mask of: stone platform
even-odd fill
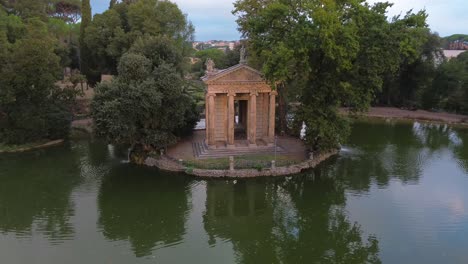
[[[266,144],[253,147],[249,147],[248,144],[243,144],[243,142],[237,142],[235,148],[230,148],[226,146],[218,146],[214,148],[209,148],[205,141],[197,141],[192,143],[193,153],[195,158],[200,159],[226,157],[233,156],[256,155],[274,155],[276,150],[276,155],[283,155],[287,153],[287,151],[279,145],[275,146],[269,146]]]
[[[176,160],[190,160],[216,158],[221,158],[229,156],[244,156],[267,155],[275,155],[275,150],[274,146],[269,146],[265,143],[262,144],[263,141],[259,140],[256,147],[249,147],[247,141],[236,141],[236,148],[234,149],[229,148],[224,144],[218,143],[215,148],[209,149],[205,142],[205,130],[198,130],[191,136],[183,139],[177,144],[168,148],[167,153],[168,156]],[[285,136],[279,136],[277,142],[276,154],[279,156],[287,156],[295,160],[299,161],[308,160],[308,155],[302,141],[296,138]]]

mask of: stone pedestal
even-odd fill
[[[234,171],[234,158],[235,157],[231,156],[229,158],[229,165],[230,171]]]

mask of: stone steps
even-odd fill
[[[205,142],[201,142],[193,142],[192,144],[194,156],[199,159],[210,158],[214,158],[234,156],[254,155],[261,154],[269,154],[273,155],[275,152],[275,146],[268,146],[246,147],[242,147],[230,148],[222,147],[211,149],[209,149]],[[277,145],[276,150],[276,154],[284,154],[287,152],[281,147]]]

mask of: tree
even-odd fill
[[[53,0],[52,4],[48,4],[49,8],[47,12],[49,16],[60,19],[68,23],[74,24],[78,22],[81,17],[81,5],[80,0]]]
[[[92,61],[93,55],[86,42],[85,38],[85,34],[87,29],[91,23],[92,19],[92,15],[91,11],[90,0],[82,0],[81,13],[82,11],[80,30],[80,37],[79,41],[80,49],[80,70],[87,78],[92,84],[96,83],[98,78],[92,68]]]
[[[301,91],[299,99],[302,105],[294,117],[299,126],[304,121],[307,127],[306,144],[314,151],[321,151],[337,147],[346,137],[349,130],[346,122],[338,113],[338,108],[345,102],[356,109],[365,109],[370,103],[369,97],[377,87],[356,87],[349,81],[353,68],[353,64],[358,56],[360,43],[359,32],[360,27],[359,23],[360,15],[371,8],[360,1],[325,2],[307,1],[265,1],[261,4],[251,0],[240,0],[235,3],[234,13],[239,16],[237,21],[243,34],[249,41],[252,51],[263,60],[263,71],[266,77],[278,90],[280,97],[284,97],[286,87],[293,80],[297,80],[296,84]]]
[[[117,0],[110,0],[109,9],[111,9],[117,4]]]
[[[160,37],[173,40],[172,45],[177,48],[184,57],[189,55],[191,51],[191,45],[190,43],[193,39],[193,27],[186,17],[175,4],[168,1],[154,0],[140,0],[136,1],[126,1],[119,3],[114,3],[112,8],[101,14],[96,15],[84,34],[85,42],[90,52],[90,56],[95,59],[94,71],[104,73],[117,74],[117,67],[120,57],[128,51],[135,41],[144,36],[149,36]],[[188,70],[188,66],[184,65],[184,71]]]
[[[3,62],[0,66],[0,111],[0,133],[2,142],[9,144],[20,144],[39,140],[64,138],[68,133],[71,121],[71,107],[74,97],[74,91],[62,90],[54,85],[60,75],[59,58],[55,53],[56,41],[48,32],[45,24],[37,18],[29,20],[25,27],[26,31],[25,35],[8,44],[8,54],[1,56]]]
[[[227,58],[225,53],[221,50],[214,48],[210,49],[207,49],[195,52],[195,57],[199,58],[204,67],[205,62],[206,63],[207,59],[212,59],[214,62],[217,68],[222,69],[226,68],[227,66]]]
[[[185,91],[185,82],[181,76],[174,67],[164,61],[155,62],[154,58],[165,56],[157,56],[147,57],[139,53],[126,53],[120,60],[118,68],[118,77],[110,83],[102,83],[98,85],[92,104],[92,114],[95,124],[97,134],[106,138],[111,143],[132,145],[132,162],[142,163],[147,152],[151,150],[158,150],[175,143],[179,137],[192,130],[198,119],[195,102]],[[135,48],[135,52],[139,49]]]
[[[80,0],[5,0],[4,2],[0,1],[0,4],[4,6],[10,12],[15,15],[17,15],[25,19],[34,17],[39,18],[45,22],[50,17],[54,18],[58,18],[70,23],[76,23],[80,18]]]
[[[429,109],[433,108],[438,109],[443,109],[454,112],[463,113],[468,113],[468,53],[464,52],[456,58],[444,62],[437,68],[432,85],[423,91],[422,102],[423,107]]]
[[[423,10],[414,14],[409,12],[403,17],[398,16],[394,18],[389,25],[387,44],[387,51],[394,55],[388,57],[390,64],[394,65],[385,73],[383,87],[382,91],[378,93],[376,102],[379,104],[397,106],[417,107],[420,100],[420,92],[431,82],[437,59],[442,58],[440,39],[436,34],[432,34],[426,23],[427,15]]]
[[[261,62],[264,75],[279,92],[280,131],[287,130],[286,125],[285,98],[290,94],[294,94],[300,103],[295,115],[295,134],[304,122],[307,126],[305,141],[312,151],[321,151],[338,147],[346,138],[349,132],[348,121],[338,113],[341,106],[349,106],[353,112],[361,112],[369,107],[377,92],[381,90],[386,74],[397,72],[401,61],[394,58],[412,58],[412,63],[421,54],[419,42],[421,34],[411,37],[413,33],[426,32],[425,13],[421,12],[416,14],[408,13],[401,22],[398,16],[393,22],[388,22],[385,13],[390,4],[386,3],[368,4],[362,0],[329,1],[267,0],[259,2],[254,0],[238,0],[235,4],[234,14],[238,16],[237,22],[244,37],[248,40],[250,50]],[[398,32],[403,32],[396,41],[392,41]],[[294,93],[288,92],[292,89],[297,90]]]

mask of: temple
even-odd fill
[[[275,138],[275,121],[276,91],[272,90],[270,85],[264,79],[261,73],[245,64],[245,60],[241,57],[241,63],[227,69],[221,70],[216,70],[212,61],[208,60],[206,64],[207,68],[207,73],[202,79],[207,86],[206,99],[206,143],[209,148],[226,147],[230,148],[243,147],[272,146]]]

